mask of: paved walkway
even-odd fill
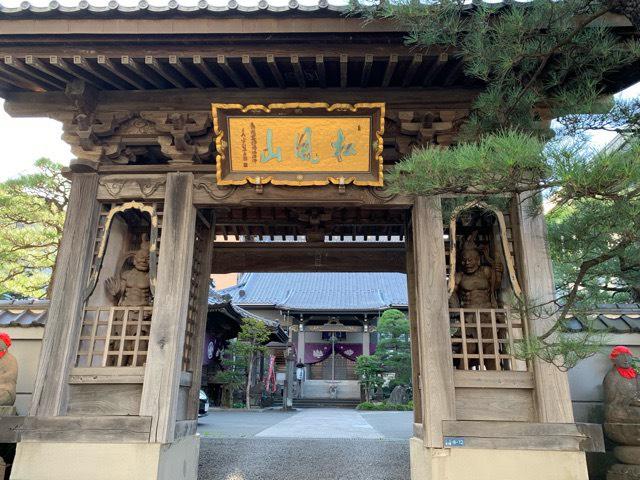
[[[296,438],[348,438],[383,439],[383,435],[376,431],[356,410],[342,409],[306,409],[258,433],[255,437]]]
[[[275,410],[259,411],[229,410],[212,410],[209,414],[199,420],[198,431],[203,438],[318,438],[369,439],[393,439],[408,440],[412,434],[412,412],[363,412],[347,409],[327,409],[301,409],[294,412],[283,412]]]

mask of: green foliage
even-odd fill
[[[606,333],[588,328],[586,331],[578,333],[560,333],[553,338],[553,341],[547,341],[535,336],[528,336],[515,344],[515,354],[517,358],[527,359],[538,357],[547,362],[555,365],[562,370],[567,370],[573,367],[582,360],[600,352],[606,340]]]
[[[38,172],[24,175],[0,183],[0,295],[15,297],[42,297],[47,296],[61,236],[71,183],[61,175],[62,165],[43,158],[35,162]]]
[[[378,321],[377,330],[379,337],[376,354],[383,364],[385,371],[395,373],[395,383],[401,385],[411,385],[411,362],[410,339],[410,330],[409,321],[403,312],[395,309],[389,309],[384,312]]]
[[[236,340],[232,340],[223,353],[222,362],[223,370],[218,371],[215,376],[215,382],[226,386],[232,392],[242,388],[246,382],[246,358],[239,353]]]
[[[411,401],[405,405],[399,404],[391,404],[384,402],[363,402],[357,405],[356,409],[366,411],[413,411],[413,402]]]
[[[360,384],[364,386],[367,401],[370,401],[372,390],[383,385],[383,376],[384,370],[381,359],[375,355],[360,355],[356,360],[355,372],[360,376]]]
[[[231,341],[223,353],[222,360],[223,369],[216,374],[215,381],[224,385],[228,392],[228,398],[233,398],[233,393],[242,388],[245,388],[245,402],[246,408],[250,408],[250,398],[249,398],[253,365],[257,353],[268,351],[265,345],[270,339],[270,330],[262,321],[252,318],[243,318],[240,331],[237,338]]]
[[[614,8],[616,2],[587,0],[533,0],[497,6],[476,3],[471,9],[467,3],[457,0],[440,0],[436,2],[416,2],[412,0],[398,0],[366,6],[353,3],[352,12],[368,19],[383,18],[395,21],[407,32],[406,43],[431,53],[453,48],[463,61],[466,75],[484,84],[486,88],[476,99],[470,119],[463,131],[467,139],[475,139],[489,132],[512,128],[545,136],[548,132],[540,117],[551,118],[574,112],[591,112],[599,108],[603,82],[606,75],[634,62],[640,57],[639,42],[622,40],[598,21]]]
[[[269,328],[260,320],[252,318],[243,318],[240,333],[239,331],[238,338],[239,348],[247,354],[261,352],[266,352],[266,347],[264,346],[269,340],[271,334]]]
[[[519,194],[524,198],[535,198],[534,207],[540,208],[540,200],[544,194],[550,209],[547,214],[551,256],[554,262],[555,276],[560,303],[541,306],[528,304],[526,299],[515,299],[518,307],[532,320],[545,320],[559,313],[558,321],[540,338],[529,338],[519,346],[518,354],[524,358],[537,356],[564,368],[571,368],[579,360],[596,353],[602,340],[600,332],[587,332],[583,337],[552,336],[562,325],[569,314],[592,311],[602,302],[640,302],[640,140],[636,114],[625,121],[618,116],[614,119],[617,129],[629,132],[622,148],[608,149],[595,153],[586,151],[578,141],[572,143],[566,135],[546,144],[530,135],[514,132],[489,133],[479,141],[466,143],[446,150],[428,149],[418,150],[395,166],[390,179],[394,190],[423,195],[466,192],[454,204],[471,197],[468,192],[474,192],[474,197],[491,203]],[[580,123],[574,120],[571,125],[573,132],[580,127]],[[443,208],[449,212],[453,208],[445,201]],[[582,128],[595,125],[586,119]]]
[[[538,187],[538,178],[549,179],[552,173],[551,166],[544,153],[544,143],[529,134],[512,131],[506,131],[493,135],[487,135],[478,142],[467,142],[445,150],[435,146],[416,150],[395,165],[387,177],[391,192],[415,194],[427,196],[448,193],[465,194],[471,191],[489,195],[501,194],[505,192],[519,192]]]

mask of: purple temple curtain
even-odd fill
[[[321,362],[331,356],[332,348],[330,343],[305,343],[305,353],[304,364],[313,364]],[[335,352],[352,361],[363,354],[363,348],[361,343],[335,343]],[[370,344],[370,351],[372,355],[375,351],[376,344]]]
[[[348,359],[352,361],[355,361],[357,357],[362,355],[363,351],[362,344],[338,343],[335,347],[336,352]]]
[[[304,364],[313,364],[318,363],[323,361],[331,355],[332,351],[331,344],[321,343],[306,343],[305,347]]]
[[[211,364],[219,355],[221,350],[225,348],[225,341],[206,332],[205,335],[204,347],[203,364],[204,366]]]

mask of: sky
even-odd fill
[[[43,118],[12,118],[4,111],[4,101],[0,98],[0,162],[0,181],[2,181],[33,170],[33,162],[42,157],[46,157],[54,161],[67,165],[72,157],[70,147],[61,140],[62,130],[61,123],[51,119]],[[615,134],[611,132],[597,132],[591,136],[591,148],[600,149],[612,140]],[[615,97],[624,98],[640,97],[640,82],[620,93]]]

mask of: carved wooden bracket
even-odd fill
[[[155,159],[165,157],[163,161],[171,163],[202,163],[212,158],[212,146],[211,119],[209,114],[200,112],[135,112],[131,111],[95,112],[84,109],[63,124],[63,140],[70,144],[72,152],[78,158],[71,163],[71,168],[76,171],[95,170],[101,164],[133,164],[144,158],[148,164],[151,149],[156,148]]]

